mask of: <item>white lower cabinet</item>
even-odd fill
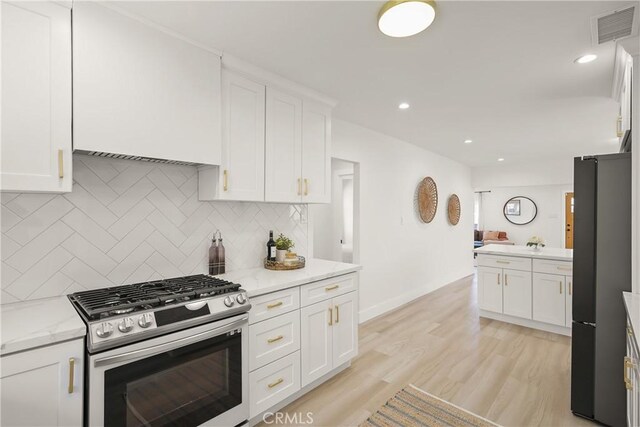
[[[561,326],[565,326],[566,322],[566,289],[565,276],[540,273],[534,273],[533,276],[533,319],[539,321]]]
[[[637,341],[632,329],[628,323],[627,325],[626,356],[624,359],[624,379],[627,397],[627,426],[632,427],[640,425],[640,365],[639,367],[640,359],[637,350]]]
[[[480,308],[485,310],[502,313],[503,309],[502,271],[500,268],[481,266],[478,269],[478,298]]]
[[[301,389],[319,379],[329,377],[356,356],[358,351],[358,273],[350,273],[251,298],[252,307],[249,316],[249,363],[250,367],[249,384],[250,416],[253,422],[260,421],[259,414],[279,409],[284,400],[298,393],[297,397],[302,393]]]
[[[343,363],[348,361],[357,355],[357,293],[352,292],[302,308],[301,313],[302,386],[306,386]]]
[[[295,352],[272,363],[250,373],[249,377],[250,383],[250,410],[251,418],[259,414],[288,397],[299,390],[301,386],[300,377],[300,352]]]
[[[83,421],[83,390],[84,348],[83,339],[79,339],[0,357],[1,370],[0,375],[1,412],[0,425],[9,426],[81,426]]]
[[[531,273],[527,271],[523,271],[503,269],[503,313],[509,315],[515,316],[528,319],[532,319],[532,284]]]

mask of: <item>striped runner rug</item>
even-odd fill
[[[458,427],[498,427],[498,425],[488,420],[434,396],[410,384],[390,399],[374,414],[361,424],[361,427],[397,427],[430,426],[445,427],[449,426]]]

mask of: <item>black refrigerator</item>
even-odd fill
[[[626,351],[625,331],[626,319],[622,291],[631,291],[631,153],[616,154],[574,158],[574,237],[573,268],[573,303],[571,383],[571,408],[573,413],[614,427],[626,425],[626,391],[623,378],[623,362]]]

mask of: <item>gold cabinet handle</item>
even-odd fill
[[[496,263],[505,264],[510,264],[510,262],[509,261],[497,260],[496,259]]]
[[[625,356],[624,359],[624,374],[623,372],[624,377],[625,387],[628,391],[633,389],[631,381],[628,375],[628,369],[634,366],[631,360],[628,356]]]
[[[558,266],[557,267],[558,270],[567,271],[571,271],[572,269],[572,267],[568,267]]]
[[[500,276],[502,275],[498,274],[497,277],[497,284],[500,285]]]
[[[71,394],[74,392],[74,379],[75,363],[75,359],[73,358],[69,358],[69,376],[68,389],[68,393]]]
[[[617,120],[616,121],[616,133],[617,137],[622,137],[624,134],[622,130],[622,116],[618,116]]]
[[[568,283],[568,294],[571,295],[572,295],[572,283],[570,280]]]
[[[632,327],[627,326],[626,331],[627,329],[627,333],[629,336],[633,336],[633,332],[631,328]]]
[[[325,287],[325,291],[330,291],[335,290],[339,288],[339,285],[332,285],[334,286]]]
[[[275,387],[283,382],[285,380],[282,378],[280,378],[278,379],[272,383],[268,384],[268,388],[272,388]]]
[[[299,178],[297,180],[298,185],[297,188],[297,195],[299,195],[300,196],[302,192],[302,180],[303,179]]]
[[[307,196],[309,192],[309,180],[305,178],[304,180],[305,186],[304,195]]]
[[[329,326],[332,326],[333,324],[333,309],[331,308],[329,308],[329,323],[328,321]]]
[[[63,179],[64,177],[63,151],[64,150],[60,149],[58,151],[58,175],[59,179]]]
[[[228,170],[225,169],[223,172],[223,191],[228,191]]]
[[[559,293],[562,294],[563,292],[563,285],[562,281],[559,281]]]
[[[278,337],[268,339],[267,341],[269,344],[282,340],[284,338],[283,335],[276,336]]]
[[[340,318],[339,317],[339,306],[337,305],[335,306],[336,314],[336,319],[335,323],[339,323]]]
[[[505,272],[504,278],[504,282],[505,286],[508,286],[508,276]]]
[[[267,305],[267,309],[272,309],[283,305],[283,302],[281,301],[280,301],[270,304]]]

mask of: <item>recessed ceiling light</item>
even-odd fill
[[[577,58],[574,62],[576,63],[583,64],[591,62],[597,59],[597,55],[593,54],[587,54]]]
[[[406,37],[414,35],[421,32],[431,25],[435,18],[435,2],[428,0],[392,0],[385,3],[381,9],[378,16],[378,26],[381,32],[391,37]]]
[[[408,103],[404,102],[403,102],[398,105],[398,107],[399,109],[404,110],[409,108],[411,106]]]
[[[498,162],[502,162],[506,159],[502,158],[498,158],[497,160]]]
[[[467,139],[463,141],[465,142],[463,143],[467,144],[471,144],[473,141],[471,139]]]

